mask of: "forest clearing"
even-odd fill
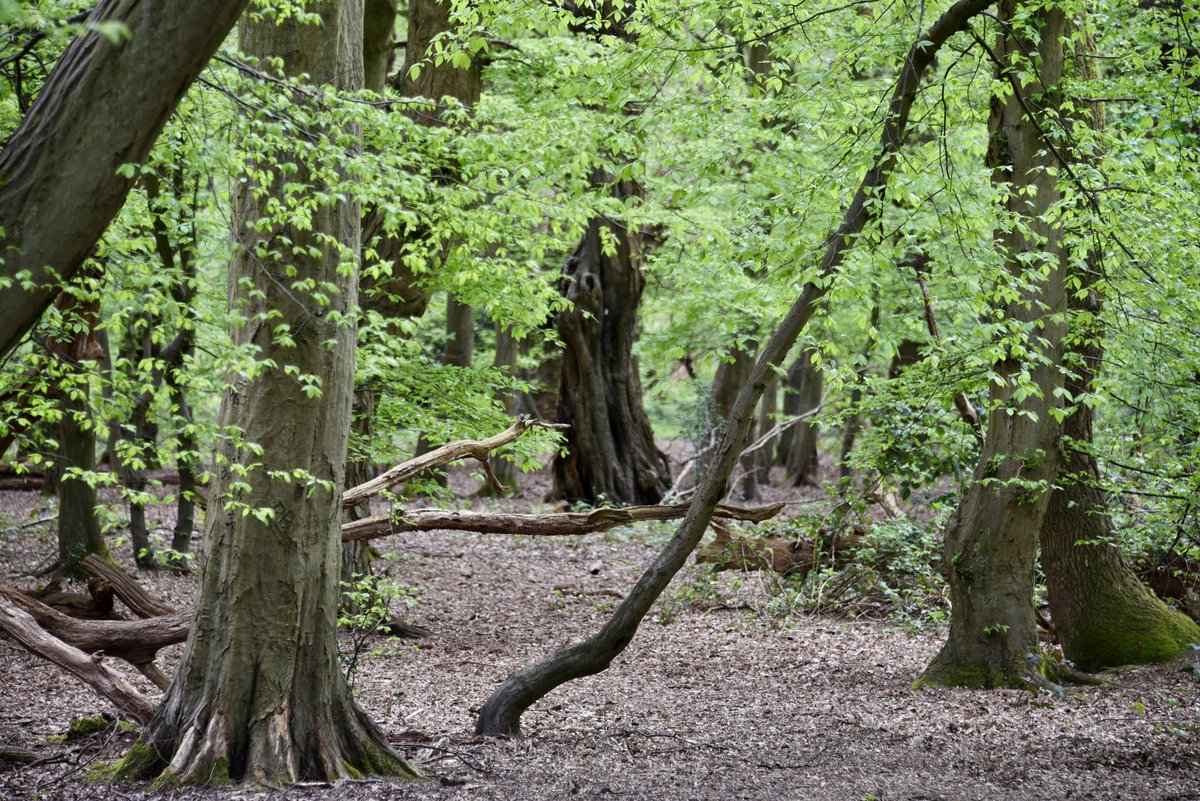
[[[771,609],[772,580],[760,574],[725,572],[701,579],[694,564],[679,579],[681,591],[661,608],[611,670],[558,690],[527,715],[525,741],[505,741],[472,734],[478,707],[504,675],[554,645],[586,636],[628,588],[661,539],[631,532],[575,538],[516,538],[435,531],[386,540],[406,585],[419,588],[416,604],[401,616],[437,634],[426,640],[375,638],[356,675],[358,698],[391,740],[428,778],[396,784],[350,781],[319,783],[277,792],[239,788],[159,790],[121,783],[106,791],[118,798],[489,799],[620,798],[971,801],[1042,799],[1192,799],[1200,797],[1200,680],[1185,672],[1187,661],[1105,673],[1112,685],[1080,688],[1064,698],[1024,691],[914,690],[909,686],[938,648],[942,633],[902,628],[893,621]],[[7,641],[0,641],[7,690],[0,701],[0,740],[54,759],[39,767],[5,766],[0,776],[0,797],[91,800],[99,790],[87,772],[129,748],[136,733],[107,730],[58,742],[71,720],[111,713],[111,707],[78,682]],[[6,576],[40,558],[51,538],[41,536],[41,551],[6,536],[0,544],[0,568]],[[143,582],[160,596],[185,606],[194,595],[192,578],[141,573]],[[32,497],[6,492],[4,508],[10,516],[32,506]],[[454,484],[473,485],[462,470],[454,472]],[[509,509],[527,505],[520,499],[498,502]]]
[[[15,797],[532,797],[958,799],[1200,797],[1200,65],[1200,4],[1182,0],[537,0],[0,0],[0,663],[0,792]]]

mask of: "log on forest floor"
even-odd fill
[[[590,512],[572,513],[521,514],[430,509],[402,510],[390,515],[378,515],[345,524],[342,528],[343,541],[368,540],[405,532],[439,530],[470,531],[480,533],[537,536],[574,536],[599,532],[638,522],[682,519],[691,505],[685,503],[668,506],[655,505],[597,509]],[[780,503],[756,508],[747,508],[719,505],[714,512],[714,517],[752,522],[762,522],[779,514],[785,505]]]

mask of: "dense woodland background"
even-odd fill
[[[1199,413],[1200,50],[1193,39],[1200,8],[1186,0],[1121,3],[1036,0],[810,3],[320,1],[316,2],[17,2],[0,0],[0,354],[0,487],[14,493],[0,521],[8,548],[0,625],[15,641],[82,678],[140,726],[114,776],[194,784],[247,780],[272,785],[413,774],[369,700],[360,707],[348,683],[380,634],[421,634],[423,605],[394,619],[418,582],[402,566],[380,570],[380,550],[404,555],[404,531],[635,539],[637,567],[585,631],[574,625],[504,665],[512,672],[471,708],[477,735],[516,736],[546,693],[611,665],[644,621],[737,602],[722,570],[763,572],[754,620],[787,629],[808,613],[872,619],[942,644],[903,680],[927,687],[1007,688],[1051,704],[1107,667],[1162,662],[1194,669],[1200,642]],[[121,682],[117,658],[136,666],[157,688]],[[468,457],[480,470],[447,482],[445,466]],[[79,623],[79,618],[112,618],[114,592],[136,619]],[[1169,735],[1194,747],[1196,716]],[[57,532],[36,561],[38,527]],[[137,569],[151,596],[111,564]]]

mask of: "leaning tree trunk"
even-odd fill
[[[209,497],[199,603],[181,665],[155,719],[120,767],[122,775],[161,775],[172,781],[210,784],[230,779],[280,785],[306,780],[328,781],[371,774],[411,776],[411,768],[392,752],[378,727],[356,706],[339,665],[336,633],[342,489],[353,392],[357,276],[352,264],[360,248],[359,207],[343,198],[311,209],[311,230],[262,221],[272,200],[239,188],[234,205],[234,230],[242,246],[230,266],[230,300],[244,324],[232,331],[238,343],[258,347],[261,359],[275,363],[252,377],[239,376],[224,397],[219,418],[223,431],[236,430],[239,436],[222,444]],[[240,49],[259,58],[281,57],[288,74],[307,73],[314,82],[350,92],[362,86],[361,38],[362,0],[343,0],[310,5],[321,18],[321,25],[247,18],[240,28]],[[275,240],[291,242],[287,264],[257,258]],[[324,288],[328,306],[291,289],[299,281]],[[316,378],[323,392],[314,397],[288,370]],[[306,470],[304,482],[282,481],[277,471]],[[327,147],[347,133],[330,131]],[[288,182],[308,180],[303,169]],[[252,453],[239,442],[256,443]]]
[[[671,539],[600,631],[591,637],[552,654],[511,674],[490,696],[479,713],[476,732],[491,735],[520,735],[520,715],[531,705],[567,681],[603,671],[630,644],[642,620],[704,535],[746,440],[755,407],[764,390],[768,373],[777,370],[828,290],[849,248],[869,222],[877,220],[889,179],[904,139],[911,107],[924,72],[948,38],[964,29],[970,20],[992,4],[992,0],[959,0],[927,29],[906,54],[883,124],[879,153],[862,180],[837,229],[830,236],[814,282],[807,283],[764,348],[731,413],[728,426],[710,471],[701,481],[685,519]]]
[[[1066,657],[1085,670],[1174,658],[1191,642],[1200,642],[1200,629],[1194,621],[1164,605],[1136,576],[1112,542],[1114,530],[1100,482],[1099,465],[1088,449],[1092,443],[1093,411],[1089,404],[1080,401],[1062,423],[1066,445],[1061,470],[1040,530],[1041,555],[1052,619]],[[1078,280],[1080,289],[1068,295],[1073,323],[1082,329],[1072,331],[1066,365],[1072,369],[1066,379],[1067,397],[1080,399],[1093,391],[1093,382],[1103,360],[1102,297],[1096,284],[1102,269],[1103,253],[1095,249],[1072,277]],[[1083,80],[1095,80],[1096,70],[1090,40],[1084,40],[1073,63]],[[1077,114],[1076,125],[1102,130],[1106,121],[1102,102],[1094,102]]]
[[[573,305],[556,316],[557,329],[564,346],[560,376],[557,422],[571,425],[563,455],[554,457],[555,496],[594,503],[602,499],[615,504],[656,504],[670,487],[670,474],[654,442],[653,432],[643,407],[640,380],[632,352],[638,308],[644,286],[637,233],[628,226],[597,217],[591,221],[579,245],[563,267],[559,290]],[[639,188],[631,181],[612,181],[613,195],[621,200],[639,195]],[[610,176],[596,176],[596,183],[611,182]]]
[[[1013,31],[1011,24],[1021,0],[1001,0],[999,12],[1003,30],[996,44],[999,77],[1031,70],[1037,78],[992,101],[988,158],[995,182],[1005,193],[1008,220],[996,239],[1018,288],[1003,317],[1019,326],[1024,339],[1008,345],[1011,357],[995,365],[986,442],[972,482],[946,530],[945,558],[953,608],[948,640],[918,681],[922,683],[978,687],[1019,686],[1039,669],[1040,659],[1033,601],[1033,571],[1038,535],[1059,467],[1059,426],[1053,416],[1061,410],[1063,325],[1065,264],[1059,223],[1049,215],[1062,196],[1056,185],[1057,167],[1037,120],[1030,119],[1024,109],[1034,103],[1032,92],[1040,92],[1036,104],[1057,108],[1063,68],[1064,15],[1055,7],[1033,9],[1027,23],[1038,29]],[[1022,373],[1033,386],[1021,386]]]
[[[227,35],[246,4],[246,0],[154,0],[103,0],[91,12],[88,23],[115,22],[125,25],[130,35],[116,43],[100,30],[90,29],[68,47],[33,105],[0,154],[0,229],[3,233],[4,258],[0,263],[0,284],[12,283],[0,293],[0,356],[13,348],[58,292],[61,283],[74,275],[122,204],[133,180],[117,167],[143,161],[179,99]],[[33,276],[30,283],[16,279],[25,270]]]

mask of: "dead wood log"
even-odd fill
[[[83,561],[82,566],[89,576],[107,582],[111,589],[134,614],[143,619],[173,614],[176,610],[169,605],[154,598],[128,574],[112,563],[94,554],[89,554]]]
[[[446,529],[491,534],[515,534],[537,536],[575,536],[603,531],[619,526],[643,521],[682,519],[687,513],[691,505],[685,503],[670,506],[650,505],[612,509],[604,508],[582,513],[518,514],[430,509],[401,510],[392,515],[379,515],[348,523],[342,526],[342,541],[367,540],[407,532]],[[753,522],[761,522],[779,514],[785,504],[774,504],[769,506],[746,508],[718,505],[714,511],[716,517]]]
[[[0,762],[7,762],[21,764],[30,764],[37,761],[40,757],[38,753],[29,749],[16,746],[6,745],[0,745]]]
[[[543,422],[539,420],[522,417],[516,420],[508,429],[492,437],[481,440],[462,440],[449,443],[405,462],[390,469],[376,478],[348,490],[342,496],[343,507],[349,508],[360,504],[383,491],[407,481],[424,471],[464,458],[474,458],[482,464],[490,479],[497,488],[502,488],[492,471],[489,459],[490,452],[517,439],[534,427],[552,430],[564,430],[567,426]]]
[[[140,620],[82,620],[67,615],[16,589],[0,586],[0,598],[30,616],[42,629],[66,643],[87,653],[103,652],[107,655],[123,659],[139,667],[153,662],[158,650],[168,645],[186,640],[191,618],[191,612],[177,613]]]
[[[105,664],[100,654],[89,655],[83,651],[62,641],[42,628],[35,619],[6,597],[0,597],[0,628],[29,651],[59,666],[75,675],[116,706],[121,714],[131,717],[143,725],[150,722],[157,706],[120,674]]]
[[[836,536],[822,528],[816,532],[816,536],[797,539],[777,536],[735,536],[724,526],[713,525],[718,534],[713,541],[697,548],[695,562],[715,564],[717,570],[736,570],[747,571],[770,570],[785,576],[796,575],[803,576],[818,566],[840,568],[854,561],[857,549],[872,546],[865,536],[865,531],[856,527],[851,533]]]
[[[41,589],[27,593],[28,596],[63,614],[73,618],[91,620],[108,620],[121,618],[114,610],[114,592],[111,584],[101,579],[93,578],[88,581],[88,594],[63,590],[61,580],[55,579]]]

